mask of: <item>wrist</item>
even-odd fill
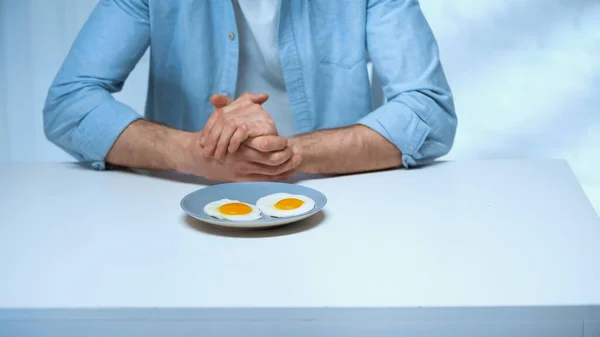
[[[168,164],[171,170],[179,171],[180,172],[197,174],[198,168],[197,166],[198,160],[203,158],[202,153],[202,148],[199,143],[199,137],[194,133],[182,131],[176,131],[172,138],[173,140],[173,146],[166,154]]]
[[[310,167],[311,163],[311,159],[310,154],[306,147],[305,147],[303,143],[302,136],[297,136],[288,139],[288,145],[292,150],[293,154],[299,154],[302,159],[300,165],[295,169],[299,172],[307,173],[311,173],[312,171]]]
[[[299,140],[299,136],[295,136],[297,137],[288,138],[288,145],[291,150],[292,148],[293,153],[302,155],[302,151]]]

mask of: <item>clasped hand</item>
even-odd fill
[[[277,181],[284,180],[293,175],[301,160],[300,155],[293,152],[288,143],[288,139],[278,135],[275,125],[268,112],[263,109],[262,104],[268,100],[268,94],[255,94],[245,93],[234,101],[223,95],[213,95],[210,100],[215,109],[206,124],[203,130],[199,133],[204,163],[203,175],[209,179],[219,181]]]

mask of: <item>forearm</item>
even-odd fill
[[[302,163],[299,168],[300,172],[322,174],[341,174],[371,171],[402,166],[401,153],[395,145],[391,143],[378,133],[367,127],[360,125],[355,125],[350,127],[319,131],[294,137],[289,140],[294,150],[302,155]]]
[[[137,120],[129,125],[116,140],[106,157],[106,162],[115,165],[138,168],[161,170],[176,170],[185,171],[185,164],[188,160],[191,146],[191,133],[169,128],[165,126],[144,120]]]

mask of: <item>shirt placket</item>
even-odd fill
[[[218,33],[220,38],[222,38],[226,44],[224,62],[224,68],[218,89],[219,93],[228,95],[232,99],[234,99],[236,90],[239,58],[239,42],[237,26],[235,18],[235,14],[232,1],[214,0],[219,4],[223,4],[223,13],[224,23],[223,27],[224,31]]]
[[[302,70],[302,65],[297,43],[294,34],[294,29],[292,13],[294,12],[299,14],[303,12],[302,1],[294,1],[282,0],[278,36],[278,47],[281,65],[291,110],[294,118],[297,133],[304,133],[312,131],[312,123],[309,105],[306,92],[306,85]],[[291,8],[294,6],[300,6],[297,8]]]

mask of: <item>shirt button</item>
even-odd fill
[[[232,32],[231,31],[228,35],[228,37],[230,40],[234,40],[235,38],[235,34]]]

